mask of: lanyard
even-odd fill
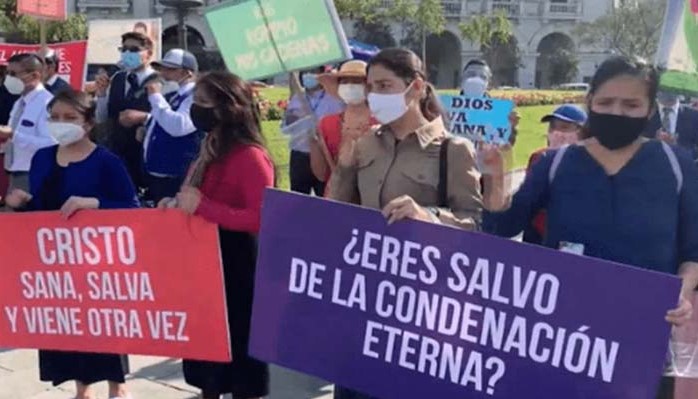
[[[309,106],[310,104],[311,110],[314,114],[315,113],[325,96],[326,92],[324,91],[323,90],[316,102],[313,104],[312,98],[306,94],[306,96]]]

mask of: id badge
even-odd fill
[[[559,246],[559,250],[563,252],[579,255],[584,255],[584,245],[579,243],[564,242],[560,242]]]

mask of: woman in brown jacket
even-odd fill
[[[451,137],[444,126],[441,107],[434,88],[427,82],[423,64],[417,55],[407,49],[384,49],[368,63],[368,101],[372,114],[383,125],[373,133],[344,143],[340,149],[337,167],[332,177],[331,198],[382,210],[390,223],[406,218],[445,224],[471,230],[479,225],[482,203],[479,180],[480,174],[477,169],[473,144],[465,139]]]
[[[374,117],[382,124],[375,132],[344,141],[340,148],[337,166],[331,178],[330,198],[381,210],[390,223],[405,219],[444,224],[459,228],[471,230],[479,226],[482,207],[482,198],[480,192],[480,174],[476,167],[474,145],[466,139],[451,137],[444,127],[441,107],[433,87],[427,82],[423,64],[417,55],[407,49],[385,49],[370,61],[367,68],[368,103]],[[362,399],[370,397],[336,386],[334,399]]]

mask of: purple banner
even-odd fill
[[[379,212],[269,189],[264,204],[250,347],[254,357],[331,381],[383,399],[426,398],[491,398],[536,399],[545,398],[654,399],[668,346],[670,327],[664,320],[665,313],[677,304],[680,282],[678,278],[582,256],[569,254],[480,234],[408,220],[388,227]]]

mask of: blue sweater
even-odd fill
[[[548,177],[555,151],[548,152],[534,166],[518,192],[514,195],[510,209],[500,213],[484,213],[483,228],[486,232],[508,237],[516,236],[527,226],[539,210],[547,209],[547,234],[542,245],[556,249],[564,242],[584,245],[584,255],[676,275],[679,264],[687,261],[698,262],[698,169],[684,151],[676,151],[683,177],[682,190],[677,193],[677,179],[667,155],[658,141],[651,141],[644,144],[627,164],[615,176],[609,176],[598,162],[582,146],[572,146],[567,149],[551,184]]]
[[[106,209],[134,208],[139,206],[134,186],[121,160],[107,150],[102,147],[98,147],[83,161],[72,163],[65,167],[58,166],[56,159],[58,145],[38,150],[33,158],[30,171],[30,192],[33,197],[28,210],[56,210],[72,196],[90,197],[97,198],[100,202],[100,209]]]

